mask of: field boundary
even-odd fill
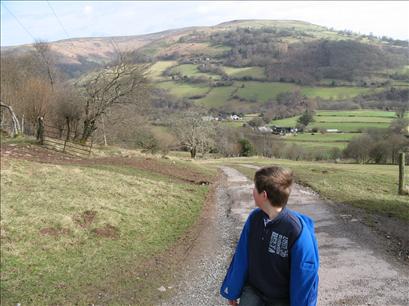
[[[65,153],[76,156],[87,157],[91,155],[93,144],[93,140],[91,137],[91,140],[82,144],[77,141],[78,136],[76,132],[71,132],[65,128],[61,128],[45,124],[40,118],[39,123],[39,127],[37,136],[43,146],[48,149]]]

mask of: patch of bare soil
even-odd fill
[[[106,224],[102,227],[93,229],[92,232],[96,234],[97,236],[105,238],[115,239],[119,238],[119,229],[116,227],[109,224]]]
[[[59,161],[63,161],[72,162],[78,160],[82,158],[69,155],[61,152],[57,152],[52,150],[47,149],[38,145],[32,144],[1,144],[0,151],[2,157],[9,157],[13,158],[46,163],[54,163]]]
[[[70,230],[66,228],[58,228],[48,227],[40,230],[40,234],[42,235],[46,235],[54,237],[59,237],[64,235],[68,235],[70,234]]]
[[[74,216],[73,221],[82,228],[87,228],[91,225],[94,220],[97,213],[96,211],[90,210],[86,210],[88,211],[84,211],[81,215]]]
[[[43,163],[56,164],[61,164],[82,165],[86,166],[99,165],[124,166],[150,171],[177,179],[183,181],[195,184],[204,185],[209,184],[212,178],[192,169],[188,166],[178,165],[162,161],[156,158],[132,157],[114,157],[92,158],[85,158],[77,157],[47,149],[38,145],[25,145],[3,144],[1,146],[1,156]]]

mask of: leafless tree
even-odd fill
[[[33,46],[40,58],[40,60],[46,70],[48,78],[49,79],[52,90],[54,90],[55,82],[52,54],[51,51],[50,46],[47,41],[40,40],[36,40],[36,41],[33,45]]]
[[[36,126],[37,121],[39,117],[45,117],[50,111],[50,105],[51,105],[55,95],[49,83],[41,78],[30,78],[25,81],[24,87],[20,89],[20,100],[22,104],[21,109],[21,114],[25,116],[25,117],[32,127]]]
[[[61,138],[64,129],[66,131],[67,141],[71,138],[75,140],[79,137],[79,124],[82,118],[83,106],[84,98],[77,92],[75,88],[66,85],[65,87],[57,87],[55,93],[54,97],[55,97],[52,109],[51,119],[54,125],[60,129]]]
[[[5,104],[1,101],[0,102],[0,107],[3,108],[7,109],[9,112],[12,120],[13,128],[12,132],[13,136],[15,136],[21,134],[21,129],[20,124],[16,115],[12,107],[12,106]]]
[[[191,112],[185,114],[184,114],[182,118],[175,123],[175,131],[178,138],[182,145],[184,145],[189,151],[191,155],[191,158],[195,158],[197,153],[201,153],[202,155],[210,151],[214,144],[215,129],[211,121],[204,121],[199,113]]]
[[[76,84],[83,89],[85,98],[84,117],[84,123],[81,141],[86,142],[89,137],[97,130],[97,121],[112,108],[119,105],[134,104],[142,106],[148,100],[149,88],[148,80],[146,76],[149,66],[147,65],[133,65],[129,64],[124,60],[120,60],[118,64],[112,67],[106,68],[93,74],[81,83]]]

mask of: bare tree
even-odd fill
[[[189,112],[191,113],[184,114],[183,118],[175,124],[175,131],[178,138],[182,145],[184,145],[189,151],[191,155],[191,158],[195,158],[197,153],[201,153],[203,155],[208,152],[214,145],[214,137],[215,131],[214,127],[212,123],[208,121],[204,121],[199,113]]]
[[[43,79],[37,78],[30,78],[23,83],[24,87],[20,91],[21,114],[23,114],[32,127],[36,126],[38,117],[45,117],[50,111],[50,105],[51,105],[55,95],[49,83]]]
[[[8,110],[12,119],[13,127],[13,136],[15,136],[21,134],[21,129],[20,124],[16,115],[13,110],[12,106],[4,104],[1,100],[0,102],[0,107],[4,108]]]
[[[149,87],[148,80],[146,76],[149,66],[147,65],[132,65],[127,63],[121,59],[117,65],[107,68],[95,73],[82,83],[77,85],[83,88],[85,97],[84,119],[84,123],[81,141],[85,143],[97,128],[97,121],[109,110],[116,105],[135,104],[142,105],[148,98]]]
[[[55,82],[54,74],[53,70],[53,63],[50,46],[47,41],[40,40],[36,40],[36,41],[33,45],[33,46],[40,57],[41,61],[45,68],[47,73],[48,79],[49,79],[52,90],[54,90]]]
[[[76,89],[66,85],[65,87],[57,87],[55,93],[55,100],[52,109],[53,109],[51,118],[54,125],[60,129],[60,136],[61,138],[64,130],[66,130],[67,140],[73,139],[77,139],[79,136],[79,124],[82,117],[83,107],[83,102],[84,98],[80,96]]]

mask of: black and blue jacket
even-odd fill
[[[273,220],[269,221],[266,220],[267,215],[258,208],[251,212],[245,224],[233,258],[221,288],[220,292],[222,296],[230,300],[234,300],[240,298],[243,288],[247,284],[253,287],[268,299],[289,299],[292,306],[316,305],[318,289],[318,277],[319,259],[317,242],[315,238],[313,221],[308,217],[286,208]]]

